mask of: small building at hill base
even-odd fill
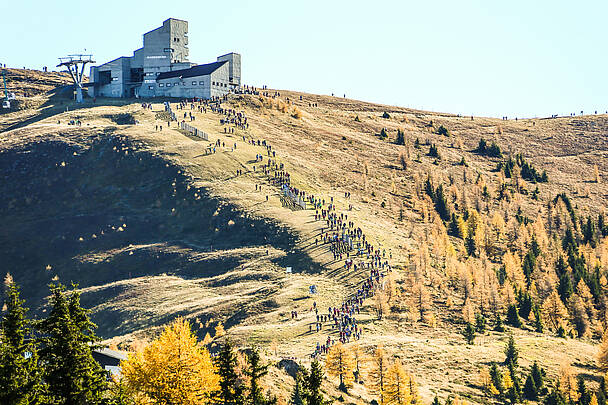
[[[207,99],[222,96],[241,86],[241,54],[232,52],[219,56],[215,62],[197,65],[188,60],[188,22],[169,17],[162,26],[143,34],[143,47],[134,51],[133,56],[123,56],[101,65],[90,67],[90,83],[87,84],[89,97],[170,97]]]
[[[120,376],[121,373],[120,362],[128,359],[127,355],[117,351],[109,349],[104,347],[105,348],[99,348],[92,350],[92,357],[98,362],[102,369],[106,370],[110,375]]]

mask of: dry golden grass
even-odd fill
[[[327,200],[333,196],[342,211],[350,203],[354,206],[348,217],[364,230],[369,240],[391,253],[400,286],[410,277],[412,254],[431,233],[434,212],[416,190],[429,174],[438,182],[456,179],[454,198],[474,199],[458,187],[476,182],[478,173],[483,173],[483,182],[495,188],[504,180],[493,170],[497,162],[471,153],[481,137],[498,143],[506,152],[520,152],[537,167],[547,170],[551,182],[540,186],[540,194],[546,200],[565,190],[572,196],[582,212],[605,211],[608,188],[601,181],[591,184],[579,174],[606,171],[608,140],[602,135],[608,126],[607,116],[509,121],[482,117],[468,118],[281,90],[282,97],[293,99],[293,118],[286,102],[265,97],[237,96],[230,98],[230,106],[248,115],[250,127],[248,131],[236,130],[234,135],[224,134],[215,114],[196,114],[194,125],[210,134],[210,143],[220,139],[229,145],[237,141],[238,149],[200,157],[206,143],[190,139],[173,129],[155,133],[154,112],[142,112],[137,104],[114,106],[99,105],[74,112],[63,113],[2,135],[0,148],[9,149],[50,138],[67,143],[77,142],[86,131],[115,127],[105,114],[133,113],[141,124],[112,130],[140,144],[140,148],[182,169],[194,184],[256,216],[272,219],[289,228],[299,239],[299,245],[319,266],[328,262],[330,256],[309,245],[320,227],[311,220],[312,212],[293,212],[282,207],[276,193],[250,162],[261,149],[242,142],[242,136],[268,141],[292,175],[294,185]],[[129,313],[117,330],[115,340],[121,343],[155,334],[162,323],[176,314],[213,321],[200,329],[200,339],[222,322],[223,328],[242,345],[272,346],[270,358],[295,357],[305,362],[313,346],[326,335],[308,332],[313,299],[322,309],[338,304],[358,284],[363,274],[347,274],[336,264],[328,265],[321,274],[287,274],[275,262],[286,253],[276,250],[266,259],[264,249],[243,249],[236,251],[218,251],[218,255],[244,257],[246,268],[236,267],[210,279],[188,279],[167,274],[135,278],[83,289],[85,296],[100,291],[120,291],[116,295],[92,308],[94,313]],[[462,303],[455,297],[442,295],[441,288],[427,281],[429,311],[423,322],[407,313],[394,313],[378,321],[374,301],[367,302],[361,317],[364,330],[361,346],[368,354],[380,343],[391,353],[399,356],[417,378],[423,400],[428,403],[436,393],[443,397],[453,392],[476,403],[487,401],[478,387],[478,374],[491,361],[502,361],[506,335],[491,332],[477,338],[475,345],[465,346],[455,319],[461,319]],[[512,331],[518,341],[522,366],[527,367],[535,360],[541,360],[553,378],[566,358],[577,372],[594,372],[595,343],[588,340],[560,339],[518,329]],[[407,160],[408,170],[404,171],[404,152],[391,143],[374,136],[385,126],[390,134],[405,126],[408,139],[437,144],[443,159],[436,164],[426,156],[427,146],[412,151],[421,161]],[[103,262],[130,250],[151,249],[143,246],[131,246],[119,251],[97,251],[81,257],[82,262]],[[516,206],[534,219],[542,205],[525,197],[509,205],[512,213]],[[364,387],[355,385],[348,400],[367,404],[372,398]],[[195,257],[203,253],[161,243],[156,251],[183,253]],[[280,392],[290,389],[292,381],[276,370],[274,377]],[[89,126],[76,130],[63,123],[78,116]],[[224,321],[239,308],[249,308],[235,324]],[[453,139],[432,133],[431,120],[434,128],[444,124]],[[312,298],[306,291],[309,285],[317,284],[320,293]],[[290,320],[291,309],[302,313],[300,320]],[[259,307],[260,300],[272,304],[270,310]],[[236,169],[246,170],[245,176],[233,177]],[[391,120],[380,118],[384,111],[390,111]],[[469,169],[457,164],[465,156]],[[254,192],[256,184],[263,184],[264,192]],[[338,397],[335,387],[328,386],[329,392]],[[576,190],[589,187],[585,196]],[[344,200],[344,192],[351,192],[350,200]],[[154,104],[154,111],[162,110],[161,104]]]

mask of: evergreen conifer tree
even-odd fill
[[[440,185],[435,192],[435,197],[434,201],[436,210],[442,220],[446,221],[450,221],[450,214],[447,200],[446,200],[443,189],[443,185]]]
[[[559,279],[558,292],[563,303],[567,304],[569,299],[574,292],[574,290],[570,276],[567,272],[566,272],[561,275]]]
[[[544,384],[544,378],[545,374],[544,370],[540,367],[537,361],[535,361],[531,369],[531,373],[530,374],[534,381],[535,386],[539,390],[543,388]]]
[[[220,388],[215,394],[215,397],[224,405],[236,405],[244,403],[244,390],[236,371],[237,365],[237,359],[230,340],[227,340],[222,346],[218,354],[214,359],[214,363],[218,371],[220,378],[219,384]]]
[[[42,390],[40,371],[37,363],[38,357],[36,348],[32,341],[30,321],[26,318],[27,310],[23,305],[25,301],[20,298],[20,290],[8,274],[5,280],[5,295],[4,304],[6,309],[2,314],[2,319],[0,323],[0,403],[20,405],[37,403]]]
[[[529,400],[532,401],[536,401],[538,398],[538,390],[536,386],[533,378],[531,374],[526,378],[526,379],[523,390],[524,397]]]
[[[292,393],[292,395],[290,399],[290,405],[304,405],[304,400],[303,385],[301,372],[296,375],[294,389]]]
[[[507,323],[512,326],[520,328],[522,326],[520,317],[519,316],[517,307],[515,304],[511,304],[508,306],[507,315]]]
[[[491,367],[490,368],[490,377],[492,385],[501,393],[504,391],[503,378],[502,373],[498,367],[496,363],[492,363]]]
[[[545,398],[544,402],[543,400],[544,405],[566,405],[566,400],[564,396],[559,388],[554,386],[551,391],[549,395]]]
[[[475,327],[478,333],[482,334],[485,333],[486,329],[486,319],[481,312],[476,315],[476,323]]]
[[[315,359],[311,364],[310,372],[303,374],[303,379],[306,383],[305,398],[307,405],[327,405],[327,400],[326,402],[321,391],[321,387],[323,379],[323,369],[320,363]]]
[[[500,332],[504,332],[505,330],[500,314],[497,314],[496,317],[494,328],[495,331]]]
[[[65,287],[60,284],[51,284],[50,312],[47,318],[38,323],[38,329],[44,335],[41,339],[40,360],[44,364],[43,379],[48,385],[47,391],[49,398],[49,402],[65,404],[101,404],[103,394],[107,386],[106,373],[92,357],[92,350],[99,339],[94,334],[95,325],[89,320],[88,311],[80,307],[80,293],[73,291],[69,293],[65,291]]]
[[[585,382],[582,376],[578,376],[577,385],[577,389],[579,396],[578,404],[581,405],[590,405],[592,394],[586,387]]]
[[[475,238],[475,234],[476,233],[471,230],[470,230],[467,235],[465,239],[465,244],[467,252],[468,255],[471,256],[475,257],[476,255],[477,248]]]
[[[396,144],[399,145],[405,145],[405,140],[404,133],[402,130],[398,129],[397,132]]]
[[[518,363],[518,350],[515,344],[515,343],[514,339],[512,335],[510,335],[508,340],[507,345],[505,348],[505,364],[507,365],[512,364],[516,367]]]
[[[475,337],[475,329],[473,325],[469,322],[467,322],[467,323],[464,330],[463,331],[463,335],[465,338],[466,342],[470,345],[474,343]]]
[[[528,292],[520,291],[520,293],[518,296],[518,300],[519,308],[518,312],[520,317],[524,319],[528,319],[530,312],[532,311],[533,303],[531,295]]]
[[[268,365],[262,365],[258,349],[252,349],[247,355],[247,370],[245,370],[245,374],[249,377],[250,382],[247,397],[248,404],[253,405],[268,405],[276,403],[276,398],[272,397],[264,397],[260,383],[260,379],[268,373]]]

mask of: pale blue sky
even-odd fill
[[[2,2],[0,30],[0,62],[9,66],[38,68],[57,65],[57,56],[88,50],[100,64],[119,56],[130,56],[142,43],[142,34],[161,25],[164,19],[172,17],[188,20],[190,60],[199,63],[213,62],[218,55],[231,51],[241,52],[243,60],[242,76],[245,83],[324,94],[333,93],[363,100],[456,113],[495,116],[539,116],[608,110],[606,73],[608,56],[607,1],[495,1],[491,0],[347,1],[262,1],[103,0],[99,1],[24,0]]]

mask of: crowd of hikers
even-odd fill
[[[357,320],[365,299],[374,297],[376,291],[384,288],[384,276],[392,270],[388,260],[393,255],[380,247],[371,243],[361,228],[349,219],[348,211],[352,211],[352,205],[348,203],[347,212],[338,213],[338,209],[333,197],[327,200],[309,193],[292,185],[291,176],[283,164],[277,160],[277,153],[270,143],[265,140],[248,138],[243,135],[243,142],[262,148],[266,151],[256,154],[252,171],[256,172],[256,166],[267,178],[270,184],[280,189],[283,196],[295,204],[314,211],[314,220],[321,225],[314,240],[314,247],[325,249],[334,259],[329,263],[343,262],[343,269],[348,272],[364,271],[366,275],[353,293],[338,306],[328,307],[326,312],[320,311],[315,300],[309,312],[314,313],[313,320],[309,325],[309,333],[327,333],[327,338],[317,342],[310,355],[314,358],[327,353],[330,347],[337,342],[345,343],[362,338],[362,330]],[[245,130],[249,128],[249,124],[244,113],[222,106],[222,101],[228,100],[226,96],[209,100],[185,100],[179,103],[177,109],[182,110],[189,106],[191,110],[205,113],[209,110],[223,116],[220,120],[221,124],[235,126],[229,130],[234,134],[234,128]],[[299,319],[298,310],[291,310],[291,320]],[[219,139],[215,143],[214,147],[225,147],[225,143]],[[280,96],[279,91],[272,94],[265,92],[263,94],[274,98]],[[193,114],[184,112],[184,117],[194,121]],[[236,169],[236,176],[244,175],[243,169]],[[344,200],[350,200],[350,192],[344,192]],[[256,191],[262,191],[262,186],[256,184]],[[238,146],[234,143],[233,151]]]

